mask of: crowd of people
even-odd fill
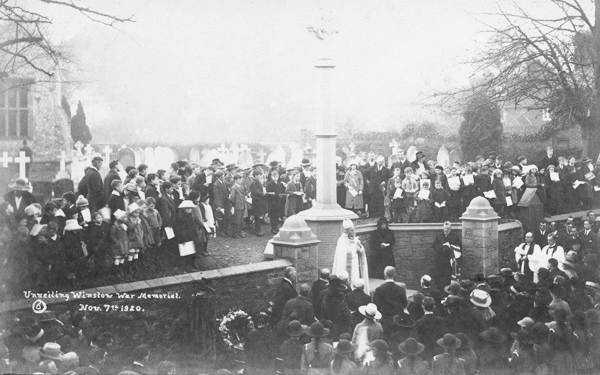
[[[378,217],[385,215],[388,219],[396,223],[419,222],[441,222],[458,219],[474,197],[482,196],[488,199],[498,214],[504,217],[517,217],[516,206],[529,188],[537,195],[543,204],[547,215],[552,215],[600,207],[600,164],[586,158],[578,161],[573,157],[556,157],[552,148],[548,146],[546,156],[534,164],[525,156],[520,156],[513,162],[504,160],[503,156],[493,152],[486,156],[477,156],[475,161],[457,162],[450,166],[441,166],[420,151],[416,153],[416,161],[408,161],[404,150],[399,150],[386,161],[385,157],[372,152],[360,158],[349,161],[346,168],[338,159],[338,204],[365,216]]]
[[[302,162],[302,171],[294,168],[285,171],[276,161],[268,167],[263,165],[242,169],[233,164],[225,166],[216,158],[207,169],[184,161],[172,164],[170,171],[160,170],[151,173],[146,165],[123,169],[118,161],[110,161],[108,174],[103,179],[99,172],[104,162],[101,157],[95,156],[75,192],[68,192],[49,202],[37,202],[31,191],[31,184],[21,177],[9,185],[10,190],[0,205],[0,246],[2,250],[2,295],[28,290],[60,290],[76,288],[83,279],[114,275],[122,279],[131,279],[136,270],[148,262],[156,262],[157,251],[164,251],[180,258],[179,265],[186,271],[198,270],[198,256],[209,254],[208,243],[211,236],[245,238],[248,230],[258,237],[264,236],[263,229],[267,217],[273,234],[277,233],[283,219],[311,206],[316,194],[314,168],[307,159]]]
[[[550,374],[595,374],[600,372],[600,277],[597,264],[590,264],[600,250],[597,240],[598,227],[585,218],[584,226],[571,243],[570,257],[560,263],[553,257],[556,253],[555,235],[548,227],[547,237],[551,243],[539,247],[534,241],[534,233],[527,233],[524,243],[515,248],[515,268],[503,268],[493,275],[476,274],[473,278],[441,281],[424,274],[420,280],[420,288],[408,298],[406,290],[397,280],[395,268],[387,265],[382,273],[386,281],[375,289],[372,298],[365,290],[365,280],[357,279],[352,282],[344,270],[333,275],[329,269],[322,269],[318,280],[311,285],[301,284],[296,288],[296,270],[290,266],[277,289],[271,319],[258,317],[258,329],[248,335],[245,345],[246,365],[244,374],[376,374],[380,375],[405,374]],[[574,223],[568,222],[559,232],[570,231]],[[584,250],[580,245],[585,237],[596,239],[588,242]],[[540,265],[542,254],[546,263]]]

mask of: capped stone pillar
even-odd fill
[[[500,218],[491,206],[487,199],[483,197],[476,197],[471,202],[464,213],[461,218],[462,224],[462,278],[469,278],[478,272],[483,272],[485,276],[498,273],[499,260],[498,237],[498,223]]]
[[[286,220],[276,236],[271,240],[274,250],[274,259],[286,259],[291,261],[297,272],[297,285],[304,283],[312,284],[318,277],[318,267],[317,262],[318,254],[318,250],[317,246],[320,242],[308,226],[303,218],[298,215],[294,215],[286,219]]]

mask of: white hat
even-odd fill
[[[354,228],[354,225],[352,221],[348,219],[344,219],[342,225],[343,225],[343,229],[346,230]]]
[[[194,208],[195,205],[194,204],[191,200],[185,200],[183,201],[182,201],[178,208],[182,209],[183,208]]]
[[[64,231],[70,231],[83,229],[78,223],[77,219],[70,219],[66,221]]]
[[[117,220],[120,220],[126,217],[127,215],[128,214],[124,211],[120,209],[117,209],[113,214]]]
[[[128,213],[132,213],[140,209],[139,205],[137,205],[137,203],[133,202],[135,203],[131,203],[127,208]]]
[[[29,204],[24,210],[25,214],[29,216],[34,216],[32,215],[37,214],[41,216],[42,213],[40,209],[34,204]]]
[[[381,319],[382,315],[378,310],[376,305],[372,303],[362,306],[358,308],[359,312],[366,317],[369,318],[377,320]]]
[[[492,301],[490,296],[486,291],[479,289],[475,289],[471,292],[470,299],[471,303],[472,303],[476,306],[482,307],[486,308],[490,306]]]

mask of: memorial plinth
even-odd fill
[[[498,238],[498,223],[500,218],[490,205],[487,199],[481,197],[477,197],[472,200],[461,218],[462,224],[462,279],[472,277],[475,273],[482,272],[487,276],[498,272],[499,259]]]
[[[321,241],[318,247],[317,266],[321,268],[329,268],[333,265],[333,261],[337,240],[342,232],[342,220],[347,219],[355,220],[359,217],[351,211],[343,209],[337,204],[336,183],[336,166],[335,162],[336,140],[334,113],[331,101],[331,74],[335,65],[332,59],[325,58],[318,60],[315,66],[320,71],[320,76],[317,105],[318,105],[315,137],[316,135],[316,172],[317,188],[316,203],[308,210],[298,213]]]
[[[298,215],[293,215],[286,220],[277,235],[271,240],[274,250],[274,259],[288,259],[296,269],[298,280],[298,285],[304,283],[312,284],[318,277],[318,267],[317,263],[318,255],[318,250],[317,246],[320,242],[317,237],[311,230],[303,218]]]

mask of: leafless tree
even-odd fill
[[[77,12],[91,20],[112,27],[121,23],[133,22],[133,16],[121,17],[86,7],[80,0],[36,0],[28,2],[16,0],[0,0],[0,74],[5,76],[25,68],[30,68],[50,78],[54,75],[54,68],[66,59],[66,55],[62,52],[60,46],[54,45],[49,39],[49,31],[53,22],[51,18],[35,10],[38,2],[68,9]]]
[[[544,15],[536,15],[534,11],[526,11],[515,1],[507,8],[501,8],[496,12],[488,15],[495,19],[500,26],[488,25],[489,41],[480,55],[473,62],[476,67],[476,74],[484,77],[470,86],[456,90],[437,94],[442,105],[465,103],[477,93],[484,92],[496,102],[507,104],[521,105],[531,109],[549,110],[552,120],[539,131],[546,134],[575,125],[581,126],[584,156],[596,158],[600,150],[600,1],[584,0],[547,0],[548,7],[542,7]]]

